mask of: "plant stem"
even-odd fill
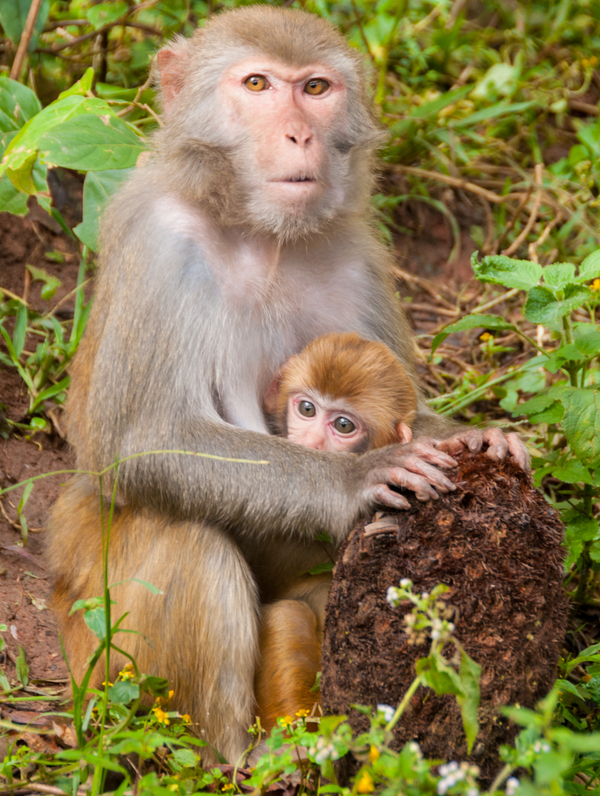
[[[498,774],[487,792],[490,796],[497,790],[500,785],[509,775],[515,768],[511,765],[506,763],[502,770]]]
[[[385,728],[386,731],[391,731],[395,726],[401,717],[413,696],[421,684],[421,677],[419,676],[414,679],[395,712],[392,718]]]

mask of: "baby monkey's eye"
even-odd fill
[[[340,416],[334,422],[334,426],[335,430],[342,434],[347,434],[351,433],[356,429],[355,424],[346,417]]]
[[[311,95],[319,95],[323,93],[330,87],[330,83],[324,79],[312,79],[305,84],[304,91]]]
[[[244,81],[244,85],[251,91],[262,91],[269,87],[269,83],[265,77],[261,75],[251,75]]]
[[[314,404],[309,401],[305,400],[298,403],[298,410],[301,415],[307,417],[313,417],[316,412]]]

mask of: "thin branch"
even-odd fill
[[[512,255],[526,238],[536,222],[539,209],[541,204],[543,193],[542,185],[543,175],[543,164],[536,164],[534,168],[534,177],[535,181],[539,187],[536,193],[532,209],[528,220],[525,226],[521,232],[509,247],[502,252],[503,255],[508,256]]]
[[[32,0],[27,17],[25,25],[10,72],[10,78],[14,80],[18,80],[31,38],[42,0]]]
[[[518,192],[508,194],[501,196],[463,179],[415,167],[400,165],[394,165],[392,169],[416,176],[437,181],[472,192],[496,204],[501,204],[512,199],[522,199],[526,194]]]

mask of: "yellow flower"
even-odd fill
[[[591,290],[598,292],[600,292],[600,278],[595,278],[597,279],[594,279],[591,286],[590,287]]]
[[[191,718],[189,714],[184,714],[179,717],[183,720],[183,722],[187,724],[191,723]]]
[[[296,717],[303,718],[309,715],[309,711],[305,709],[300,709],[295,713]]]
[[[380,753],[376,746],[372,745],[371,745],[369,753],[369,760],[372,764],[376,762],[379,758],[380,757]]]
[[[179,788],[178,784],[174,783],[173,783],[169,785],[168,786],[168,790],[175,792],[176,792],[180,789]]]
[[[113,683],[109,681],[103,681],[102,683],[102,687],[103,686],[109,685],[107,686],[111,687],[113,686]]]
[[[361,776],[358,782],[357,791],[362,794],[366,794],[371,793],[374,789],[374,784],[372,778],[366,770]]]
[[[157,721],[166,725],[170,725],[170,721],[166,712],[161,709],[161,708],[157,706],[153,708],[153,713],[155,714]]]
[[[294,720],[292,716],[286,715],[286,716],[278,718],[277,721],[280,727],[286,727],[292,724]]]
[[[134,678],[135,674],[133,664],[130,663],[125,666],[119,673],[120,678],[123,680],[130,680]]]
[[[484,342],[486,342],[489,340],[493,339],[493,334],[492,336],[489,332],[486,332],[482,333],[479,339]]]
[[[223,785],[222,786],[222,791],[226,791],[233,790],[234,787],[233,783],[227,783]]]

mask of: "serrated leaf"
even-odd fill
[[[544,423],[549,424],[557,424],[564,418],[564,408],[559,401],[557,401],[546,409],[538,413],[533,413],[529,415],[529,422],[535,425],[536,424]]]
[[[529,292],[524,309],[524,315],[530,321],[537,324],[548,324],[557,322],[563,317],[582,305],[592,297],[591,291],[586,287],[579,285],[573,285],[566,287],[564,299],[558,300],[550,289],[536,285]]]
[[[595,331],[577,338],[574,344],[577,350],[581,352],[585,357],[590,358],[600,355],[600,331]]]
[[[593,481],[589,469],[577,460],[572,459],[564,463],[549,468],[548,473],[552,475],[556,478],[566,483],[592,483]]]
[[[182,748],[173,750],[173,757],[178,764],[185,767],[193,767],[197,765],[199,761],[199,756],[189,749]]]
[[[578,282],[586,282],[596,278],[600,277],[600,249],[598,249],[585,258],[579,267]]]
[[[98,172],[90,171],[85,177],[83,196],[83,221],[74,228],[75,233],[84,244],[94,251],[98,251],[98,234],[99,220],[110,198],[127,180],[133,169],[119,169],[117,170],[107,170]]]
[[[431,350],[433,354],[441,343],[452,333],[479,328],[516,331],[516,327],[498,316],[474,314],[467,316],[448,326],[434,337]]]
[[[462,650],[459,674],[464,697],[458,697],[457,700],[461,708],[461,713],[468,746],[468,752],[470,753],[477,735],[479,727],[477,715],[480,699],[479,679],[481,674],[481,667]]]
[[[543,268],[543,279],[545,284],[556,289],[562,289],[576,281],[575,274],[575,265],[571,263],[553,263]]]
[[[562,400],[565,411],[565,415],[562,421],[562,426],[571,449],[582,462],[591,466],[597,465],[600,454],[600,396],[598,390],[591,388],[572,388],[564,393]]]
[[[40,156],[46,164],[85,171],[95,171],[128,169],[135,166],[138,156],[148,148],[143,140],[133,132],[127,124],[115,116],[108,115],[101,118],[95,115],[86,115],[72,118],[62,123],[43,135],[39,141]]]
[[[484,257],[479,264],[476,253],[474,253],[471,262],[475,275],[479,281],[525,290],[529,290],[539,282],[543,274],[542,266],[534,262],[523,260],[516,260],[503,255],[493,255]]]

